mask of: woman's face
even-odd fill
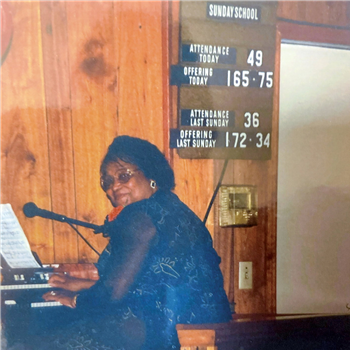
[[[142,171],[138,170],[135,165],[118,160],[118,162],[112,162],[107,165],[105,174],[101,179],[104,183],[105,191],[108,198],[114,207],[121,205],[125,206],[138,201],[149,198],[156,190],[150,186],[150,180],[145,177]]]

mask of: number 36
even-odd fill
[[[244,127],[248,128],[252,126],[256,128],[259,127],[260,122],[259,119],[259,113],[255,112],[251,114],[250,112],[246,112],[244,115],[244,116],[246,119],[244,123]]]

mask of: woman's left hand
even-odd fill
[[[63,305],[71,308],[75,308],[76,306],[76,297],[78,296],[71,293],[67,293],[66,291],[52,291],[47,293],[46,293],[41,297],[46,301],[55,301],[59,302]]]

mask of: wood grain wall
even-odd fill
[[[125,134],[145,138],[154,143],[164,152],[174,168],[176,179],[176,193],[203,219],[212,194],[223,165],[223,161],[181,159],[175,151],[169,149],[168,129],[176,125],[177,90],[169,87],[169,65],[175,63],[178,47],[179,5],[178,1],[168,2],[127,1],[85,2],[44,1],[10,2],[13,24],[13,39],[9,53],[1,67],[2,114],[1,119],[1,203],[11,203],[33,249],[45,263],[76,262],[93,262],[98,258],[69,226],[40,218],[27,219],[21,209],[26,202],[33,201],[40,207],[95,224],[101,224],[111,207],[99,186],[99,164],[107,148],[115,136]],[[268,161],[230,160],[226,173],[224,183],[257,185],[259,200],[259,225],[252,228],[220,228],[217,222],[216,207],[209,218],[207,225],[214,238],[214,244],[222,258],[222,268],[225,279],[225,288],[231,301],[235,300],[237,313],[275,312],[276,227],[278,111],[278,88],[274,97],[272,160]],[[308,23],[346,27],[350,25],[349,3],[345,2],[282,2],[278,3],[277,16],[284,19]],[[253,261],[254,275],[254,286],[252,291],[238,290],[238,261]],[[94,235],[91,230],[80,228],[81,232],[100,252],[108,242],[99,235]],[[277,40],[275,79],[278,86],[280,35]]]
[[[108,146],[116,135],[126,134],[146,138],[164,151],[163,109],[163,80],[167,79],[163,61],[163,52],[167,50],[162,43],[163,6],[161,2],[53,2],[10,2],[13,21],[13,37],[11,49],[1,68],[2,78],[2,165],[1,203],[11,203],[30,242],[32,249],[37,252],[44,263],[96,261],[97,257],[69,226],[40,218],[27,219],[22,212],[22,206],[29,201],[35,202],[39,207],[92,223],[101,224],[111,208],[99,186],[99,164]],[[107,241],[90,230],[81,228],[81,232],[101,252]]]
[[[340,1],[279,1],[277,16],[281,18],[302,22],[310,25],[314,24],[319,25],[323,24],[328,26],[347,27],[349,30],[350,22],[350,7],[348,2]]]

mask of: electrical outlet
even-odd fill
[[[239,289],[251,289],[253,288],[252,271],[252,262],[239,262]]]

